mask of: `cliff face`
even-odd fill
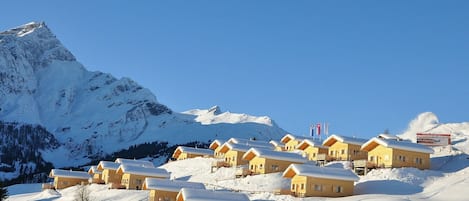
[[[26,165],[33,154],[39,158],[33,164],[51,162],[57,167],[82,165],[93,159],[141,144],[153,142],[164,142],[171,145],[196,141],[205,142],[217,138],[223,139],[233,137],[265,139],[279,138],[286,132],[267,117],[254,117],[249,115],[221,112],[218,107],[207,110],[193,110],[183,113],[176,113],[158,101],[152,92],[128,78],[117,79],[110,74],[89,71],[75,59],[71,52],[67,50],[44,23],[31,23],[0,33],[0,121],[9,128],[13,125],[19,131],[0,130],[1,139],[13,142],[10,147],[14,144],[21,144],[22,150],[26,150],[24,157],[12,158],[5,147],[0,152],[5,158],[0,158],[1,162],[15,169],[18,174],[21,168],[21,164]]]

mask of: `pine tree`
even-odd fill
[[[3,184],[0,183],[0,201],[6,200],[8,197],[8,191],[4,186],[3,188]]]

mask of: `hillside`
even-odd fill
[[[25,145],[32,142],[15,144],[17,148],[36,155],[37,160],[26,163],[27,157],[23,157],[7,151],[10,145],[0,145],[1,155],[9,160],[1,160],[0,178],[13,179],[19,175],[21,168],[27,166],[32,174],[41,174],[43,170],[35,169],[42,163],[51,163],[56,167],[79,166],[145,143],[154,143],[162,145],[166,149],[177,144],[184,144],[196,141],[207,143],[216,138],[226,139],[233,136],[245,138],[269,139],[278,138],[286,132],[275,124],[269,117],[256,117],[245,114],[223,112],[217,107],[206,110],[199,109],[181,113],[176,112],[158,101],[153,93],[129,78],[118,78],[106,73],[88,71],[75,57],[70,51],[65,48],[45,23],[32,22],[0,33],[0,126],[16,125],[32,128],[26,132],[17,133],[14,129],[0,129],[0,135],[12,142],[20,141],[35,133],[45,131],[51,135],[44,138],[34,138],[38,140],[43,139],[57,144],[34,148]],[[40,140],[33,143],[43,144]]]
[[[368,200],[382,200],[386,201],[409,200],[467,200],[464,192],[469,184],[469,153],[467,149],[468,145],[469,134],[465,133],[467,123],[448,125],[456,125],[462,130],[453,130],[456,134],[452,147],[435,148],[435,153],[431,157],[433,167],[429,170],[420,170],[413,168],[378,169],[370,171],[366,176],[360,176],[360,180],[355,183],[355,196],[339,198],[295,198],[288,195],[277,195],[272,192],[280,188],[289,188],[289,180],[281,177],[279,173],[263,175],[249,176],[245,178],[237,178],[233,177],[234,169],[230,168],[222,168],[210,174],[210,165],[213,159],[197,158],[173,162],[160,166],[173,174],[170,178],[204,183],[208,189],[239,191],[248,195],[251,200],[263,201],[268,200],[290,201],[301,200],[309,201],[320,200],[339,200],[343,201]],[[10,201],[35,199],[52,200],[72,200],[76,186],[56,192],[52,191],[40,192],[37,184],[34,188],[37,190],[29,190],[31,185],[18,185],[9,187],[10,192],[15,194],[10,197]],[[109,190],[102,186],[92,185],[92,197],[98,200],[145,200],[148,195],[145,191]],[[341,162],[333,162],[327,166],[347,168],[348,164]],[[421,117],[420,116],[410,124],[415,125]],[[410,135],[408,130],[402,137]],[[420,124],[424,130],[427,124]],[[414,126],[410,129],[421,130]]]

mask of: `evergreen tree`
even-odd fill
[[[6,200],[8,197],[8,191],[4,186],[3,188],[3,184],[0,183],[0,201]]]

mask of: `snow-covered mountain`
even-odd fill
[[[222,113],[217,106],[208,110],[193,110],[181,113],[174,112],[166,106],[158,102],[154,94],[150,91],[128,78],[118,79],[109,74],[89,71],[75,59],[71,52],[66,49],[45,24],[32,22],[0,33],[0,120],[7,123],[14,122],[23,125],[39,126],[45,128],[60,143],[59,147],[41,149],[42,157],[57,167],[83,164],[89,161],[89,157],[97,157],[142,143],[158,141],[173,144],[200,141],[207,142],[213,138],[246,137],[254,137],[260,139],[280,138],[286,132],[267,117],[255,117],[244,114]],[[12,135],[4,132],[0,135]],[[13,166],[19,167],[13,164],[3,164]]]

